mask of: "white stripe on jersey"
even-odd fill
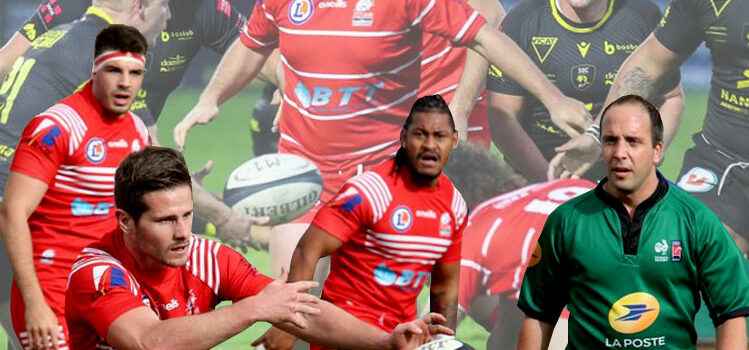
[[[395,243],[391,241],[377,239],[377,237],[373,235],[367,235],[367,246],[374,246],[375,244],[379,246],[391,248],[397,248],[403,250],[414,250],[429,251],[443,253],[447,251],[447,246],[443,247],[425,244],[401,243]]]
[[[513,281],[512,285],[513,289],[519,289],[520,285],[522,269],[528,264],[529,258],[528,254],[530,246],[532,239],[536,232],[534,228],[530,228],[527,232],[523,242],[523,246],[521,252],[521,262],[516,268],[513,275]]]
[[[283,27],[277,27],[281,32],[292,35],[313,36],[322,36],[345,37],[384,37],[404,34],[412,30],[409,28],[398,31],[349,31],[327,30],[315,30],[295,29]]]
[[[371,171],[367,171],[346,181],[353,185],[362,192],[362,195],[367,199],[371,206],[373,214],[372,224],[379,221],[384,215],[392,200],[392,196],[389,189],[383,179],[376,173]]]
[[[461,259],[460,264],[462,266],[468,267],[473,269],[481,273],[482,273],[482,279],[481,284],[485,286],[489,278],[492,273],[489,269],[478,263],[472,260],[466,259]]]
[[[434,265],[436,261],[432,260],[415,259],[407,258],[402,258],[391,255],[371,248],[367,248],[367,250],[373,253],[394,261],[404,263],[416,263],[424,265]]]
[[[499,203],[513,197],[518,196],[518,199],[526,197],[529,193],[539,187],[547,185],[548,184],[542,183],[537,184],[531,185],[514,190],[510,192],[505,193],[481,203],[475,207],[469,217],[469,221],[476,215],[482,211],[485,207]]]
[[[73,178],[58,174],[54,176],[56,180],[61,181],[66,181],[75,184],[79,186],[95,189],[109,190],[113,190],[114,186],[112,183],[108,184],[86,182],[77,180]]]
[[[303,108],[300,107],[294,102],[284,93],[283,96],[284,101],[299,111],[299,113],[314,120],[331,121],[347,119],[380,111],[385,110],[402,103],[406,101],[417,94],[420,90],[416,89],[390,103],[347,114],[325,116],[312,114]]]
[[[411,24],[411,26],[415,26],[418,25],[428,12],[429,13],[436,3],[436,1],[435,0],[431,0],[429,3],[419,15]]]
[[[475,9],[458,33],[454,39],[453,37],[453,42],[459,42],[468,30],[479,14]]]
[[[105,174],[112,175],[111,181],[114,181],[114,177],[113,177],[116,172],[117,167],[105,167],[87,166],[65,165],[61,165],[61,169],[80,172],[82,173],[101,174]]]
[[[448,248],[452,241],[447,239],[410,235],[398,235],[378,233],[368,229],[365,244],[368,250],[387,257],[400,259],[407,261],[431,265],[441,258]]]
[[[273,45],[277,43],[278,41],[279,40],[275,40],[270,42],[263,42],[255,38],[248,34],[245,34],[246,37],[250,39],[254,42],[260,46],[265,47]]]
[[[495,234],[503,220],[502,218],[497,218],[493,223],[488,233],[485,237],[483,243],[482,241],[482,246],[481,250],[482,256],[487,257],[488,251],[488,249],[494,234]]]
[[[458,86],[458,84],[454,84],[436,92],[433,94],[437,94],[441,95],[453,90],[456,90]],[[470,128],[466,130],[468,131],[472,131]],[[481,130],[483,129],[478,129]]]
[[[433,245],[447,247],[452,244],[452,240],[439,238],[421,236],[411,235],[379,233],[367,229],[367,233],[379,239],[391,241],[395,242],[416,243],[432,244]]]
[[[48,117],[53,119],[65,128],[70,135],[68,151],[68,155],[71,156],[78,148],[84,137],[87,130],[87,126],[77,112],[69,106],[62,104],[56,104],[38,116],[39,117]]]
[[[446,55],[448,53],[449,53],[452,48],[452,45],[449,45],[439,52],[433,55],[422,60],[421,65],[423,66],[430,63],[439,58]]]
[[[112,267],[116,267],[122,270],[123,273],[127,273],[127,277],[130,282],[131,290],[130,290],[135,296],[139,295],[140,286],[137,280],[133,278],[132,274],[128,272],[126,268],[124,268],[120,261],[106,252],[98,249],[88,247],[83,249],[81,253],[78,257],[71,270],[67,283],[68,287],[70,282],[70,278],[77,272],[83,268],[95,264],[101,264],[110,265],[106,268]],[[94,281],[96,287],[98,290],[99,280],[102,275],[96,276],[97,271],[95,267],[94,274]]]
[[[220,271],[218,259],[218,252],[221,245],[214,241],[193,236],[192,235],[189,246],[190,254],[185,269],[206,284],[213,290],[214,294],[218,294],[220,283]]]
[[[88,195],[97,196],[113,196],[115,192],[109,192],[95,191],[83,189],[76,187],[65,185],[58,182],[56,182],[54,187],[57,187],[68,190],[74,192]]]
[[[145,145],[149,139],[148,129],[140,117],[136,114],[132,112],[130,112],[133,121],[134,127],[138,133],[141,138],[141,140]]]
[[[293,72],[303,77],[323,79],[342,80],[361,79],[365,79],[387,74],[397,74],[415,63],[419,60],[423,53],[424,52],[420,52],[416,57],[401,65],[393,69],[386,71],[374,72],[358,74],[344,74],[322,73],[305,72],[294,68],[282,54],[280,57],[281,62]]]
[[[461,193],[453,185],[453,195],[451,207],[454,216],[456,221],[456,229],[460,227],[465,219],[467,214],[467,207],[466,203],[463,198]]]

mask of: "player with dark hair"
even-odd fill
[[[64,295],[67,276],[75,258],[82,248],[99,238],[101,233],[114,227],[113,175],[118,164],[129,153],[149,143],[146,127],[137,116],[129,112],[130,105],[141,85],[145,71],[147,41],[136,28],[123,25],[110,25],[99,32],[94,45],[74,48],[79,53],[89,52],[93,58],[93,68],[87,66],[91,79],[79,91],[35,115],[18,115],[14,107],[13,121],[30,120],[21,133],[0,207],[0,228],[14,274],[11,296],[11,308],[15,332],[24,347],[67,348],[67,327],[64,320]],[[81,31],[106,25],[103,9],[93,8],[98,13],[58,32],[50,31],[34,42],[50,45],[50,50],[25,58],[36,78],[27,80],[23,87],[36,87],[43,81],[35,75],[48,72],[51,67],[34,65],[35,60],[51,59],[48,54],[72,55],[71,51],[58,51],[89,35]],[[139,4],[119,3],[126,12],[118,14],[139,17]],[[152,5],[165,12],[165,4],[155,1],[146,6],[145,19],[156,15]],[[71,74],[88,60],[83,60],[70,65]],[[42,101],[49,96],[38,96]]]
[[[331,255],[331,270],[322,292],[322,298],[340,307],[360,319],[387,331],[392,331],[395,324],[416,318],[416,298],[431,273],[431,311],[446,316],[448,328],[455,328],[457,308],[458,279],[461,235],[465,225],[466,207],[461,195],[441,171],[458,139],[447,104],[439,95],[422,97],[414,104],[401,132],[400,149],[395,157],[347,181],[336,197],[322,208],[300,241],[293,255],[289,277],[290,281],[311,279],[319,258]]]
[[[658,7],[649,0],[529,0],[521,3],[504,18],[503,29],[548,76],[552,77],[558,87],[567,95],[584,102],[589,110],[597,115],[603,107],[604,100],[620,65],[653,30],[662,16]],[[556,155],[555,148],[569,140],[570,136],[555,125],[548,110],[494,66],[489,72],[488,82],[492,138],[511,164],[532,182],[545,181],[548,162]],[[683,106],[683,93],[679,84],[679,71],[675,72],[659,90],[656,100],[661,107],[667,127],[666,144],[670,141],[678,127]],[[585,174],[586,178],[596,181],[606,173],[602,162],[597,162],[594,170]]]
[[[286,284],[284,278],[275,281],[261,274],[237,252],[216,242],[191,235],[192,203],[191,178],[181,154],[169,148],[149,147],[127,157],[120,165],[115,175],[115,190],[116,214],[119,227],[104,235],[103,239],[84,249],[71,270],[67,293],[66,317],[70,326],[71,349],[204,348],[212,347],[259,321],[271,322],[305,338],[340,348],[375,349],[397,349],[412,348],[429,340],[430,334],[453,333],[441,325],[428,323],[444,321],[444,317],[433,314],[417,321],[399,325],[391,335],[356,319],[342,310],[304,292],[317,284],[308,280]],[[213,311],[217,304],[224,300],[233,300],[232,305]]]
[[[516,306],[524,271],[528,264],[533,264],[538,260],[533,250],[547,216],[560,204],[595,187],[591,181],[576,179],[560,180],[523,186],[524,180],[507,165],[500,166],[493,156],[468,144],[461,144],[451,155],[444,172],[461,192],[471,209],[462,244],[459,301],[459,319],[468,314],[491,334],[486,345],[486,349],[514,349],[522,320],[522,313]],[[555,336],[552,340],[550,349],[564,349],[567,342],[566,326],[568,313],[564,312],[557,322]]]
[[[678,185],[701,200],[720,218],[745,255],[749,250],[749,221],[744,209],[749,203],[748,181],[749,145],[745,136],[749,131],[749,94],[745,91],[749,85],[749,53],[746,49],[749,38],[749,28],[744,21],[749,5],[742,1],[718,1],[697,0],[693,1],[672,1],[655,31],[621,67],[607,98],[608,102],[626,94],[637,94],[647,98],[652,97],[669,73],[676,69],[704,42],[710,53],[713,66],[710,92],[702,130],[693,136],[695,146],[686,152],[679,177]],[[588,164],[600,157],[600,149],[593,138],[587,136],[575,138],[559,149],[559,153],[551,164],[550,175],[567,174],[582,174],[589,168]]]
[[[743,256],[720,221],[703,203],[666,180],[655,168],[661,157],[663,148],[663,125],[656,106],[637,95],[624,95],[603,110],[600,128],[603,155],[608,174],[594,189],[559,206],[547,219],[535,250],[537,261],[530,264],[525,273],[518,304],[525,314],[517,349],[545,349],[560,313],[565,306],[570,310],[569,343],[573,346],[604,348],[656,347],[674,349],[695,348],[697,336],[694,326],[694,319],[700,305],[700,297],[704,298],[716,329],[717,349],[747,349],[745,316],[749,315],[749,279],[743,270]]]

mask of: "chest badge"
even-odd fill
[[[314,5],[312,0],[293,0],[290,4],[288,10],[288,17],[291,22],[296,25],[300,25],[308,21],[311,17],[314,11]]]
[[[352,17],[352,27],[370,27],[373,25],[374,15],[372,8],[375,4],[375,0],[358,0],[355,6]]]
[[[87,144],[85,150],[85,154],[87,159],[92,163],[97,164],[101,162],[105,159],[106,155],[106,148],[105,144],[103,140],[99,138],[92,138]]]
[[[411,228],[413,221],[413,217],[412,213],[408,207],[404,206],[401,206],[392,211],[390,222],[392,227],[392,228],[398,232],[404,232]]]
[[[584,90],[588,88],[594,81],[596,77],[596,67],[590,64],[583,64],[572,67],[571,74],[571,82],[574,87],[579,90]]]
[[[441,215],[440,220],[440,226],[439,235],[443,237],[447,237],[451,236],[452,231],[451,222],[451,218],[449,214],[450,213],[445,212]]]

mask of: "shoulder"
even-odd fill
[[[621,4],[618,4],[619,12],[623,14],[632,14],[636,19],[640,19],[651,25],[655,25],[662,15],[659,7],[655,3],[650,0],[619,0]]]
[[[550,13],[551,9],[548,0],[528,0],[520,2],[508,12],[503,21],[503,28],[509,27],[517,29],[527,23],[544,15],[542,14]]]
[[[389,181],[387,181],[389,177],[383,170],[381,165],[370,171],[366,171],[350,179],[346,183],[347,186],[352,187],[369,203],[374,213],[374,222],[383,217],[393,199]]]
[[[122,264],[119,260],[107,252],[98,248],[88,247],[82,250],[71,270],[68,283],[68,289],[72,291],[87,292],[98,292],[104,294],[113,288],[123,288],[131,290],[133,294],[137,295],[139,288],[138,283],[126,268]]]
[[[559,205],[549,216],[547,223],[573,224],[578,225],[585,225],[584,217],[592,213],[596,213],[600,211],[604,204],[596,196],[594,190],[590,190]]]
[[[451,210],[456,222],[456,226],[461,226],[466,218],[468,214],[468,208],[466,203],[461,193],[454,185],[445,174],[440,175],[444,179],[443,182],[448,186],[446,186],[449,190],[447,196],[448,196]]]
[[[135,112],[129,111],[130,117],[132,119],[133,125],[138,135],[144,143],[148,143],[149,138],[148,131],[147,127],[143,121]]]
[[[201,281],[216,294],[219,292],[220,280],[220,276],[228,271],[221,271],[232,265],[224,263],[228,261],[235,261],[244,260],[238,253],[218,242],[193,235],[190,240],[188,261],[184,267],[184,270]]]
[[[662,200],[663,204],[669,211],[674,211],[677,217],[692,224],[705,223],[705,220],[712,220],[718,217],[701,201],[689,193],[675,185],[669,184],[668,192]]]

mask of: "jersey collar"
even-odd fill
[[[601,19],[596,22],[590,23],[576,23],[566,18],[557,7],[556,0],[549,0],[552,15],[559,25],[571,32],[579,34],[589,33],[594,31],[603,26],[610,17],[614,8],[615,0],[609,0],[608,8]]]
[[[100,18],[106,22],[110,25],[114,23],[114,21],[108,13],[104,10],[98,7],[94,6],[91,6],[86,10],[85,15],[92,15]]]

